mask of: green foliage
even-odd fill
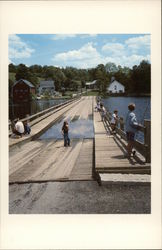
[[[15,81],[15,80],[24,79],[28,80],[37,87],[38,87],[41,80],[54,80],[55,87],[56,91],[61,91],[64,87],[66,91],[68,90],[79,91],[85,87],[86,82],[97,80],[96,82],[98,90],[101,94],[106,93],[106,89],[110,83],[113,76],[115,79],[123,84],[127,93],[150,93],[151,89],[151,64],[147,61],[142,61],[137,67],[136,65],[131,69],[128,67],[116,66],[115,63],[108,62],[106,65],[100,64],[97,67],[88,69],[79,69],[72,67],[61,68],[52,66],[47,66],[33,65],[29,67],[23,64],[20,64],[16,66],[12,64],[9,65],[9,70],[10,88]]]

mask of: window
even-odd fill
[[[117,86],[115,84],[114,89],[115,90],[117,90]]]

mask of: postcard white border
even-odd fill
[[[0,76],[1,86],[0,84],[1,120],[1,208],[1,249],[109,249],[153,249],[161,247],[161,111],[161,67],[161,7],[160,0],[140,1],[118,0],[120,1],[34,1],[0,1],[0,38],[1,42],[0,49],[1,72]],[[8,208],[8,124],[8,38],[8,34],[18,34],[21,33],[45,34],[64,33],[106,33],[115,34],[113,33],[135,34],[144,33],[151,34],[151,52],[152,74],[152,111],[151,115],[152,119],[152,213],[147,215],[39,215],[8,215]]]

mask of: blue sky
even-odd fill
[[[131,67],[139,64],[142,60],[146,60],[150,61],[150,42],[151,36],[148,34],[13,34],[9,36],[9,63],[18,64],[22,63],[28,66],[36,64],[44,66],[45,65],[51,65],[61,67],[71,66],[79,68],[87,68],[96,67],[98,64],[112,62],[118,65]]]

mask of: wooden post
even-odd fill
[[[149,120],[144,120],[144,125],[145,129],[144,134],[144,143],[146,147],[146,162],[149,163],[151,162],[151,121]]]
[[[123,132],[124,130],[124,121],[123,117],[121,117],[119,118],[120,128]]]

